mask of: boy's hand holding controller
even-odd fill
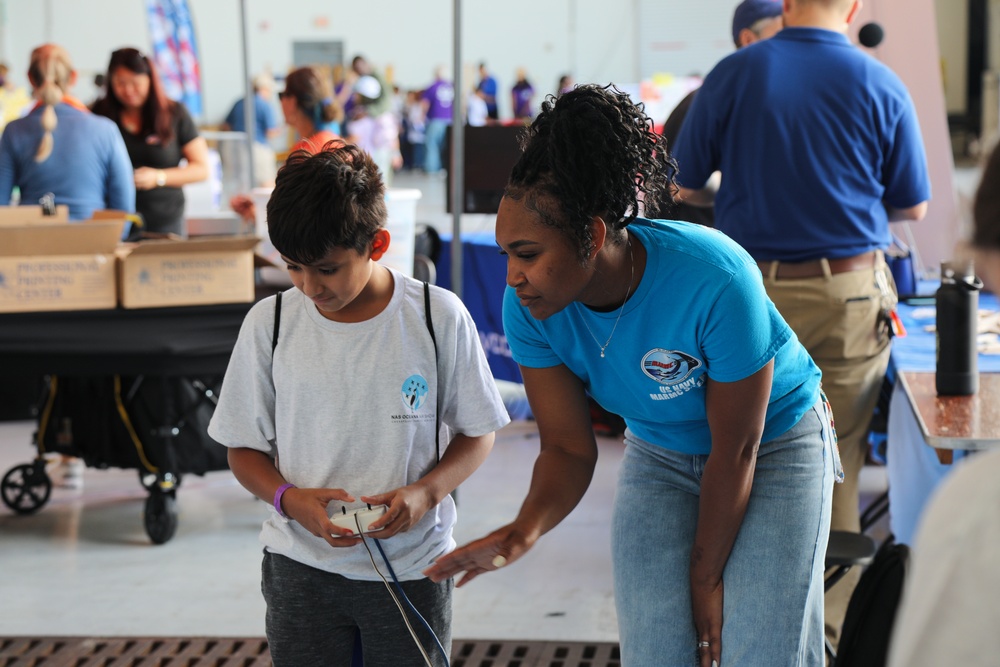
[[[361,543],[361,538],[356,536],[352,537],[352,532],[339,529],[331,524],[327,506],[336,501],[347,503],[355,503],[355,498],[342,489],[312,488],[302,488],[295,487],[287,489],[282,497],[281,502],[285,515],[297,522],[312,534],[323,539],[333,547],[346,547]]]
[[[289,488],[282,497],[282,506],[287,516],[295,520],[317,537],[321,537],[330,545],[337,548],[354,546],[361,543],[354,517],[356,511],[361,510],[360,521],[365,534],[376,539],[386,539],[415,525],[434,505],[434,499],[429,489],[419,481],[411,485],[373,496],[361,496],[360,500],[370,506],[374,512],[370,512],[367,507],[357,508],[346,508],[340,503],[356,503],[355,497],[341,489]],[[381,507],[386,508],[383,514]]]
[[[373,538],[383,539],[410,529],[436,504],[428,488],[421,480],[413,484],[384,493],[370,496],[361,496],[361,501],[366,503],[372,507],[381,506],[389,507],[384,515],[371,525],[369,533]]]

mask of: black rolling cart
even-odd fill
[[[38,402],[37,429],[33,438],[37,453],[35,460],[13,467],[0,480],[3,503],[19,514],[38,512],[50,498],[52,483],[45,469],[47,452],[81,457],[88,467],[137,469],[140,482],[150,494],[145,502],[144,526],[152,542],[162,545],[173,537],[177,527],[176,493],[184,474],[198,474],[227,468],[226,449],[209,438],[206,430],[240,326],[252,303],[124,310],[15,313],[0,315],[0,377],[27,374],[45,375],[46,381]]]

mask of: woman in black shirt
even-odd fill
[[[112,54],[107,73],[107,93],[94,104],[93,111],[115,121],[121,131],[133,166],[136,191],[136,211],[142,215],[146,232],[185,235],[183,185],[208,179],[208,145],[198,134],[195,124],[184,105],[167,98],[153,62],[135,48],[122,48]]]

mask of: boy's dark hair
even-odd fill
[[[368,154],[355,146],[338,142],[328,142],[322,150],[314,154],[300,150],[292,153],[277,174],[275,186],[267,205],[267,221],[270,239],[275,248],[287,258],[301,264],[314,264],[335,248],[349,248],[361,253],[365,252],[379,229],[383,227],[387,219],[384,184],[377,167]]]
[[[521,137],[522,155],[513,169],[504,196],[522,201],[546,223],[562,231],[577,244],[582,259],[588,255],[593,245],[589,223],[595,214],[603,217],[614,240],[623,241],[622,231],[639,213],[640,192],[647,216],[654,217],[660,213],[658,202],[671,199],[676,187],[673,180],[676,167],[662,138],[654,132],[652,120],[645,114],[643,106],[612,86],[581,85],[557,98],[550,94],[543,103],[540,113]]]

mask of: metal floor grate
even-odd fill
[[[0,637],[0,667],[270,667],[270,656],[266,640],[262,638],[170,638]],[[453,640],[451,667],[620,667],[619,647],[614,643],[489,640]]]
[[[259,638],[127,638],[34,637],[30,638],[0,638],[0,667],[270,667],[271,662],[266,640]]]
[[[619,645],[615,643],[535,641],[453,640],[451,667],[621,667]]]

